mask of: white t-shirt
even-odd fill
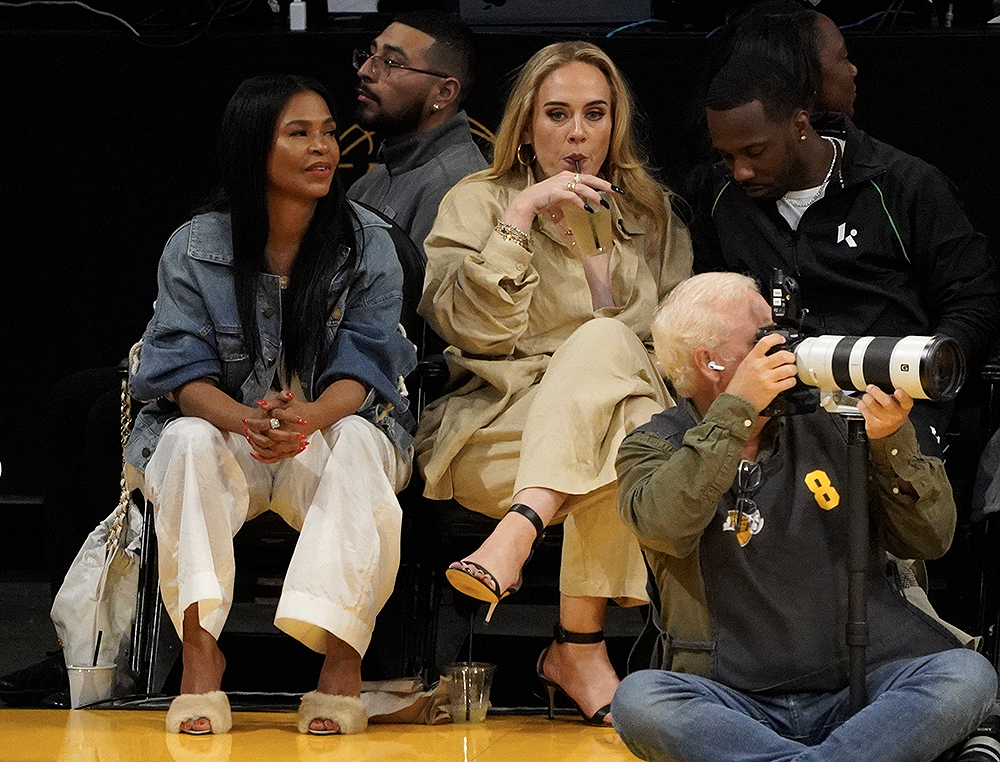
[[[788,192],[776,202],[779,212],[793,230],[796,230],[803,214],[809,206],[825,196],[826,185],[820,185],[812,188]],[[833,138],[839,146],[839,154],[843,157],[846,142],[837,138]]]

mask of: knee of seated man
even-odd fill
[[[954,699],[960,703],[968,702],[970,709],[974,709],[977,705],[981,705],[983,712],[993,704],[997,697],[997,673],[987,658],[973,650],[964,648],[955,648],[938,654],[935,659],[938,669],[953,678],[955,684]]]
[[[621,733],[627,734],[630,730],[639,729],[661,714],[660,707],[654,708],[654,696],[663,673],[659,670],[641,670],[625,677],[618,686],[612,704],[612,715],[616,729]]]

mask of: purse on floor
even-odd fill
[[[111,698],[133,693],[135,679],[130,664],[132,641],[132,624],[135,616],[138,586],[142,515],[132,500],[126,485],[123,460],[120,500],[115,510],[90,533],[71,565],[53,603],[51,614],[67,666],[116,665]],[[131,428],[131,412],[127,381],[123,378],[121,404],[121,435],[123,450]]]

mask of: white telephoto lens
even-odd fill
[[[823,335],[803,339],[795,349],[798,374],[803,383],[825,390],[848,389],[864,391],[868,384],[874,384],[890,395],[894,389],[902,389],[915,399],[948,400],[954,398],[964,382],[965,374],[964,358],[955,340],[943,336],[861,337]]]

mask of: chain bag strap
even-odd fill
[[[128,388],[127,377],[123,377],[121,382],[120,403],[120,438],[123,455],[120,479],[120,493],[119,502],[114,512],[105,543],[105,556],[103,568],[100,578],[97,593],[98,603],[104,600],[109,570],[119,552],[124,552],[127,541],[131,500],[129,491],[126,484],[124,449],[127,443],[131,429],[131,403]],[[100,605],[94,609],[93,640],[96,654],[100,646]]]

